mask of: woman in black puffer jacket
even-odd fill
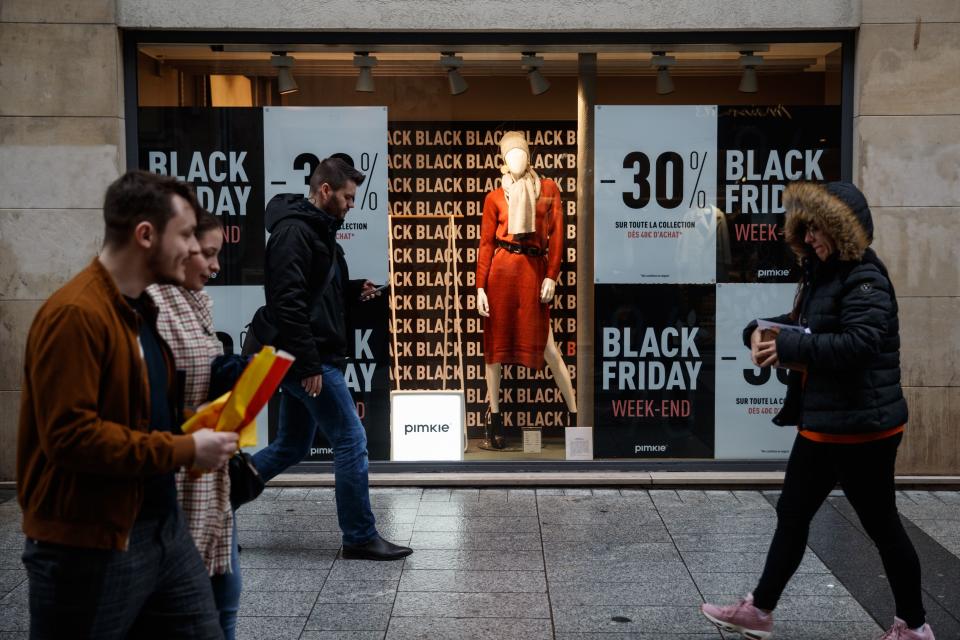
[[[900,382],[898,303],[885,266],[870,247],[874,228],[865,196],[852,184],[837,182],[828,184],[798,183],[790,185],[783,196],[787,212],[785,238],[799,258],[804,271],[792,312],[769,320],[806,327],[810,332],[781,331],[766,341],[754,321],[744,329],[744,339],[757,366],[786,366],[791,369],[783,408],[773,421],[780,426],[797,425],[798,432],[787,467],[783,490],[777,506],[778,522],[762,576],[753,594],[732,606],[702,605],[702,611],[711,621],[755,639],[772,637],[772,610],[804,555],[810,521],[838,482],[879,550],[897,607],[893,627],[882,637],[909,640],[934,640],[922,603],[919,560],[896,509],[894,479],[896,454],[908,416]]]

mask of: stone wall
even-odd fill
[[[863,0],[863,22],[858,36],[855,111],[855,178],[869,199],[876,223],[876,249],[888,265],[899,297],[903,347],[903,381],[912,413],[897,467],[900,473],[960,474],[960,320],[960,264],[956,257],[960,239],[960,14],[958,0]]]
[[[118,0],[118,23],[123,28],[210,29],[249,29],[393,31],[399,30],[470,31],[504,30],[509,31],[581,31],[600,30],[623,31],[694,31],[768,29],[820,29],[857,28],[860,16],[860,0],[725,0],[719,3],[695,0],[533,0],[518,2],[503,0],[395,0],[359,3],[354,0],[277,0],[269,3],[228,0]]]
[[[624,30],[825,29],[861,27],[857,43],[854,170],[873,207],[877,225],[877,249],[889,265],[900,297],[904,344],[904,377],[913,416],[899,464],[902,473],[960,473],[960,372],[960,270],[954,256],[960,243],[960,6],[958,0],[831,0],[706,3],[696,0],[663,3],[650,0],[535,0],[522,4],[501,1],[401,0],[360,4],[343,0],[279,0],[273,3],[239,3],[228,0],[3,0],[0,4],[0,226],[0,349],[8,366],[0,368],[0,479],[12,478],[24,340],[30,321],[44,299],[95,256],[102,231],[100,205],[105,186],[125,168],[122,66],[118,28],[391,30],[404,29],[455,30],[469,23],[474,30]]]
[[[31,319],[44,300],[96,255],[102,232],[101,206],[104,189],[124,168],[121,56],[113,0],[4,0],[0,5],[0,146],[0,349],[5,363],[0,369],[0,480],[13,477],[24,343]]]

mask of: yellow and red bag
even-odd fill
[[[188,434],[203,428],[212,428],[217,431],[233,431],[239,434],[239,447],[255,446],[257,442],[256,433],[256,417],[271,398],[295,359],[292,355],[269,346],[265,346],[250,361],[236,382],[232,390],[209,403],[183,424],[182,431]]]

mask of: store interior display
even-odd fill
[[[540,178],[553,183],[560,192],[561,219],[552,220],[562,231],[552,235],[557,249],[553,255],[563,263],[555,286],[550,321],[563,364],[572,380],[576,380],[576,286],[577,258],[574,244],[576,219],[576,132],[575,121],[522,121],[392,122],[390,129],[389,163],[392,234],[391,264],[397,281],[395,306],[396,322],[390,333],[396,338],[400,365],[394,377],[402,390],[465,389],[468,438],[467,459],[509,459],[527,455],[519,447],[527,427],[541,438],[541,456],[561,457],[564,449],[564,430],[572,418],[550,371],[543,366],[544,343],[532,355],[540,360],[533,370],[521,364],[504,364],[500,369],[500,396],[508,408],[503,416],[508,449],[489,450],[479,447],[486,438],[489,409],[483,319],[479,313],[476,277],[484,204],[489,194],[499,189],[504,175],[500,141],[508,130],[522,131],[530,146],[530,165]],[[539,297],[542,281],[537,279],[532,297]],[[462,319],[455,327],[451,323],[458,311]],[[448,219],[452,221],[452,231],[446,232]]]
[[[196,185],[202,203],[226,223],[225,277],[213,285],[219,329],[240,345],[245,314],[262,290],[263,207],[268,192],[305,187],[313,166],[326,155],[346,150],[369,179],[339,234],[350,263],[376,264],[374,281],[391,285],[379,301],[355,305],[353,393],[368,435],[371,460],[390,460],[390,392],[451,391],[463,393],[464,461],[563,461],[568,427],[592,427],[591,446],[598,458],[776,459],[785,455],[782,443],[748,436],[766,420],[757,403],[775,401],[781,382],[753,372],[728,335],[747,299],[766,299],[769,286],[783,296],[797,274],[778,233],[782,215],[776,196],[801,169],[804,179],[837,179],[840,168],[841,44],[834,42],[605,45],[351,44],[311,44],[294,42],[279,44],[220,44],[140,43],[137,56],[139,165],[178,176]],[[601,144],[581,131],[583,105],[701,109],[713,118],[716,142],[680,147],[690,128],[661,127],[662,148],[648,150],[650,135],[600,165]],[[616,286],[596,279],[597,254],[620,254],[625,234],[635,234],[649,264],[670,243],[673,281],[630,280]],[[351,147],[339,120],[361,122],[361,108],[382,110],[375,128],[380,139]],[[624,209],[621,228],[599,228],[594,197],[600,180]],[[307,461],[330,461],[331,449],[318,439]],[[708,277],[692,279],[684,275],[694,254]],[[681,218],[693,209],[708,211],[714,225]],[[667,272],[666,260],[637,272],[656,278]],[[663,216],[654,223],[645,201],[664,204]],[[619,331],[614,356],[604,352],[612,330]],[[286,151],[273,152],[281,121]],[[379,236],[375,250],[366,248],[363,237]],[[598,181],[587,193],[580,179]],[[656,244],[638,235],[660,233]]]

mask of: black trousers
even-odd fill
[[[28,572],[31,640],[77,639],[180,638],[219,640],[223,638],[209,577],[178,508],[165,516],[136,522],[132,531],[127,551],[85,549],[27,540],[22,560]]]
[[[838,482],[858,516],[866,532],[877,547],[895,600],[896,614],[912,628],[920,627],[926,619],[922,602],[920,562],[914,548],[902,525],[895,503],[894,470],[897,450],[903,435],[899,435],[863,444],[818,443],[797,435],[787,466],[783,490],[777,505],[778,522],[760,581],[754,592],[754,606],[773,611],[788,582],[801,563],[805,551],[811,520]]]

